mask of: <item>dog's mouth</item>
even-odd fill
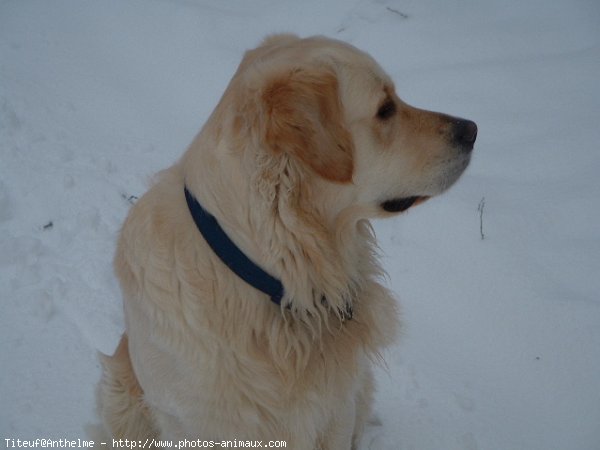
[[[381,204],[382,209],[386,211],[386,212],[395,213],[403,212],[407,210],[411,207],[421,203],[425,201],[430,197],[427,196],[413,196],[407,197],[394,199],[385,201]]]

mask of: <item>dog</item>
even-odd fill
[[[178,163],[158,175],[152,187],[132,208],[120,233],[114,265],[123,292],[126,330],[113,357],[103,356],[103,375],[98,389],[101,414],[108,431],[116,438],[221,441],[236,440],[286,441],[287,448],[332,450],[357,448],[371,409],[374,386],[371,366],[380,359],[380,351],[394,341],[399,324],[394,297],[381,283],[383,272],[377,261],[377,244],[368,219],[393,216],[447,190],[461,175],[469,163],[478,129],[474,122],[411,107],[397,96],[392,80],[369,55],[348,44],[323,37],[302,38],[285,34],[268,37],[259,47],[246,53],[217,107]]]

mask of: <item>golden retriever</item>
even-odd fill
[[[473,122],[410,107],[397,96],[391,79],[370,56],[343,42],[320,37],[302,39],[292,35],[269,36],[257,49],[248,51],[212,115],[180,161],[159,175],[154,185],[132,208],[121,232],[114,263],[124,296],[126,331],[114,356],[103,358],[104,371],[99,390],[102,417],[115,438],[221,441],[228,440],[286,441],[287,448],[307,450],[357,449],[371,405],[374,386],[370,367],[383,347],[393,342],[398,323],[394,298],[380,282],[382,271],[376,260],[375,239],[368,219],[393,215],[444,191],[458,179],[468,165],[478,129]],[[201,230],[192,211],[199,206],[243,257],[253,269],[278,281],[283,288],[277,299],[243,276]]]

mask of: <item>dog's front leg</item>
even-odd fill
[[[356,401],[354,396],[349,396],[344,402],[340,402],[327,428],[320,441],[320,446],[316,447],[320,450],[348,450],[352,448],[353,436],[355,427],[356,415]]]
[[[374,382],[372,368],[367,364],[356,397],[356,405],[355,409],[356,417],[355,421],[351,448],[354,450],[359,448],[359,447],[366,424],[372,411],[372,407],[374,390]]]

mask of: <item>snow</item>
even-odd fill
[[[267,34],[288,30],[303,35],[322,34],[343,39],[371,53],[396,80],[398,92],[408,103],[473,119],[480,127],[472,165],[452,191],[394,219],[375,223],[391,285],[402,306],[404,332],[397,345],[385,352],[386,365],[377,371],[376,417],[365,436],[362,449],[463,449],[590,450],[600,448],[600,131],[600,4],[596,1],[383,0],[331,1],[106,0],[102,2],[74,0],[0,0],[0,446],[6,438],[86,438],[85,429],[95,422],[94,387],[101,374],[95,351],[112,353],[123,327],[120,294],[111,266],[117,233],[133,199],[144,192],[152,175],[177,160],[218,101],[244,50],[254,46]]]

